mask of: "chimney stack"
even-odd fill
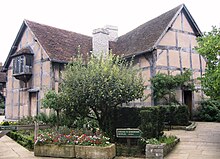
[[[93,47],[93,54],[97,57],[102,56],[100,55],[106,56],[107,53],[108,55],[109,49],[109,41],[117,41],[118,35],[118,27],[109,25],[104,26],[106,27],[95,29],[93,31],[93,41],[92,39]]]

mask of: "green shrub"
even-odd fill
[[[187,106],[183,105],[179,105],[181,106],[177,106],[175,111],[175,115],[173,116],[174,122],[173,120],[173,125],[181,125],[185,126],[189,124],[189,112]]]
[[[0,124],[3,126],[9,126],[10,125],[8,121],[4,121]]]
[[[159,139],[155,138],[151,138],[146,140],[144,139],[142,139],[142,142],[146,144],[160,145],[161,143],[170,144],[175,142],[175,138],[176,139],[178,138],[175,136],[170,136],[162,135],[164,136],[160,136]]]
[[[25,117],[21,119],[16,123],[19,125],[33,125],[35,120],[34,117],[30,116],[26,116],[28,117]]]
[[[1,101],[0,99],[0,109],[5,109],[5,105],[4,101]]]
[[[220,101],[218,101],[209,99],[205,101],[203,101],[202,100],[201,105],[198,109],[199,113],[198,114],[200,120],[205,121],[220,121]]]
[[[17,142],[21,145],[25,147],[30,150],[33,150],[34,148],[34,137],[33,133],[30,135],[25,135],[18,131],[17,132],[11,131],[7,134],[10,138],[11,138]]]
[[[140,128],[142,132],[143,132],[142,137],[147,138],[157,138],[162,135],[163,135],[164,123],[163,125],[164,120],[164,116],[162,112],[164,109],[157,106],[153,106],[155,107],[146,107],[146,109],[140,111],[141,119],[141,123]]]
[[[116,118],[113,118],[111,119],[114,120],[116,119],[115,126],[117,128],[136,128],[141,124],[141,120],[140,113],[141,108],[136,108],[132,107],[134,108],[124,107],[119,107],[121,108],[117,108],[116,111],[115,116],[116,114]]]

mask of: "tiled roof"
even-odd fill
[[[141,25],[135,29],[118,38],[117,43],[113,44],[113,52],[117,54],[123,54],[126,56],[133,55],[139,53],[145,52],[151,49],[155,44],[165,30],[168,25],[174,17],[177,12],[182,6],[182,5],[179,6],[153,19]]]
[[[72,57],[76,55],[77,55],[79,51],[81,54],[85,55],[91,51],[92,49],[92,37],[69,31],[64,30],[49,26],[30,21],[26,20],[24,21],[31,30],[39,41],[43,48],[47,53],[51,60],[65,62],[70,61]]]
[[[52,61],[63,62],[67,62],[71,60],[73,56],[77,55],[79,52],[85,56],[92,51],[92,37],[69,31],[64,30],[49,26],[26,20],[25,20],[14,42],[4,66],[4,71],[8,67],[12,56],[14,55],[17,47],[26,27],[29,27],[35,36],[35,40],[39,42],[48,55]],[[133,30],[129,32],[124,35],[120,36],[116,42],[110,41],[109,46],[114,54],[122,55],[128,57],[134,55],[141,54],[153,50],[156,44],[165,33],[168,29],[179,13],[183,9],[187,16],[189,20],[190,24],[194,29],[196,35],[201,35],[201,32],[187,9],[184,4],[182,4],[171,10],[143,24]]]
[[[80,46],[80,51],[82,54],[86,54],[92,51],[92,37],[91,37],[77,33],[64,30],[45,25],[30,21],[25,20],[26,24],[32,31],[52,60],[63,61],[70,61],[73,55],[77,55],[79,46]],[[110,47],[114,54],[122,54],[126,56],[133,55],[137,53],[144,52],[152,48],[156,42],[162,34],[170,22],[182,5],[181,5],[145,23],[133,30],[122,36],[118,38],[117,42],[110,42]]]
[[[22,54],[33,54],[33,52],[32,52],[30,47],[26,47],[24,48],[23,48],[18,51],[13,55],[10,57],[14,57]]]

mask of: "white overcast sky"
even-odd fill
[[[91,36],[92,30],[96,28],[102,27],[107,24],[118,26],[119,30],[119,36],[122,35],[153,18],[183,3],[185,4],[202,32],[211,30],[211,26],[220,26],[220,0],[0,0],[0,7],[0,62],[4,63],[16,36],[24,19],[26,19],[48,25],[80,33]]]

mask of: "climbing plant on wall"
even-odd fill
[[[192,90],[194,89],[194,85],[191,79],[192,72],[189,70],[187,70],[181,74],[175,75],[170,75],[162,73],[159,73],[154,76],[150,81],[151,81],[151,87],[154,93],[153,92],[153,97],[156,102],[162,100],[166,102],[163,104],[177,103],[177,100],[175,99],[176,93],[176,89],[178,88]]]

